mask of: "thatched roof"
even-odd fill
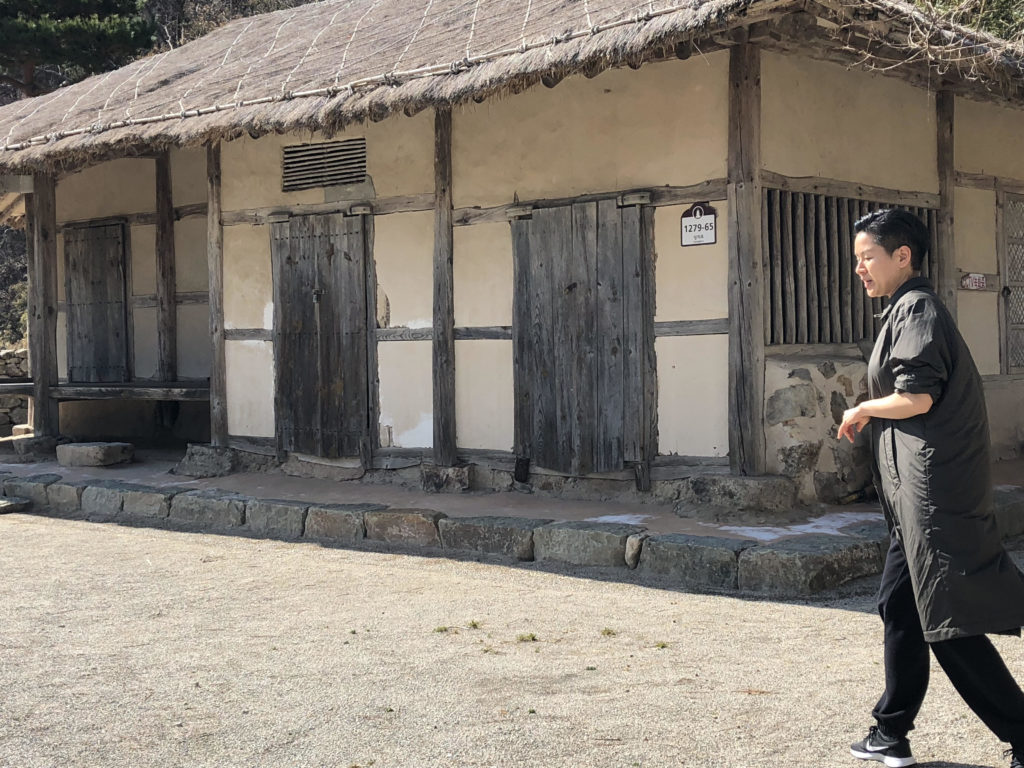
[[[654,49],[751,22],[785,11],[810,7],[796,0],[391,0],[328,0],[232,22],[198,40],[48,94],[0,108],[0,171],[14,172],[81,164],[119,153],[128,154],[175,145],[195,144],[214,138],[305,128],[322,129],[328,134],[348,123],[489,95],[578,71],[592,72],[624,63],[637,65]],[[867,20],[877,26],[879,18],[913,19],[921,30],[927,20],[901,0],[838,0],[831,10],[839,19]],[[1024,73],[1024,57],[994,52],[981,78],[1020,80]],[[926,35],[967,41],[986,52],[986,40],[947,26]]]

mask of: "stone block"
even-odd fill
[[[798,384],[776,391],[769,397],[766,408],[766,420],[768,425],[772,425],[796,418],[816,416],[818,411],[818,402],[815,387],[811,384]]]
[[[386,505],[372,504],[311,504],[307,511],[304,538],[320,541],[334,543],[354,544],[365,538],[365,527],[364,516],[366,512],[386,509]]]
[[[438,521],[447,517],[444,513],[431,510],[411,509],[389,509],[366,512],[364,516],[367,539],[409,546],[441,548],[441,543],[438,527]]]
[[[700,474],[671,483],[678,488],[678,501],[685,506],[694,504],[745,510],[774,511],[790,511],[797,503],[797,489],[791,478],[780,476],[745,476],[722,474]]]
[[[191,525],[203,529],[221,530],[231,528],[241,527],[245,521],[246,506],[249,501],[249,497],[214,489],[188,491],[176,494],[170,504],[169,518],[174,521]]]
[[[81,498],[81,510],[89,519],[110,520],[119,517],[122,509],[124,484],[115,481],[91,483],[83,490]]]
[[[58,438],[52,437],[20,437],[20,438],[10,440],[16,453],[20,455],[46,455],[54,453],[58,442]],[[15,421],[21,421],[20,418]]]
[[[63,515],[72,515],[81,511],[81,498],[85,488],[88,487],[88,483],[83,481],[59,481],[49,485],[46,489],[48,507],[55,513]]]
[[[302,537],[309,503],[300,501],[251,499],[246,506],[245,525],[252,533],[269,538],[297,539]]]
[[[5,478],[3,482],[4,495],[10,497],[19,497],[28,498],[38,510],[44,508],[48,505],[47,492],[47,487],[53,483],[61,480],[61,476],[54,474],[40,474],[26,477],[13,477]]]
[[[836,587],[847,581],[864,576],[880,573],[883,565],[885,549],[881,541],[823,535],[808,535],[753,547],[740,553],[738,582],[740,590],[785,596],[807,595]]]
[[[484,517],[452,518],[440,518],[438,525],[441,542],[444,549],[505,555],[525,561],[534,559],[534,529],[552,522],[551,520],[514,517]]]
[[[577,565],[626,567],[626,543],[630,536],[645,531],[643,527],[634,525],[572,521],[551,524],[539,527],[534,531],[534,554],[537,561],[548,560]]]
[[[695,589],[736,590],[738,585],[738,561],[741,552],[755,545],[755,541],[717,537],[708,537],[683,534],[668,534],[649,537],[644,543],[638,568],[642,572],[667,578],[682,587]]]
[[[122,511],[125,516],[131,517],[154,518],[165,518],[169,517],[170,504],[176,492],[168,489],[144,486],[126,486],[122,492]]]
[[[993,491],[993,511],[1000,534],[1004,539],[1024,534],[1024,488],[1013,486],[998,486]]]
[[[424,491],[432,493],[462,492],[471,489],[471,465],[443,467],[425,463],[420,466],[421,486]]]
[[[67,443],[56,446],[57,461],[63,466],[72,467],[102,467],[131,462],[134,454],[134,445],[124,442],[88,442],[86,443]]]
[[[32,508],[33,504],[31,500],[19,497],[0,497],[0,515],[7,514],[27,512]]]
[[[624,557],[627,565],[630,569],[637,569],[644,544],[649,537],[649,533],[645,533],[633,534],[627,539],[625,553]]]
[[[12,435],[16,437],[29,436],[34,435],[34,430],[32,426],[27,424],[15,424],[12,429]]]
[[[174,474],[197,478],[217,477],[229,475],[234,471],[234,453],[230,448],[190,443],[187,448],[185,457],[172,469]]]

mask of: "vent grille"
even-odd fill
[[[367,178],[365,137],[350,140],[299,145],[283,147],[283,160],[282,189],[286,192],[322,187],[363,183]]]

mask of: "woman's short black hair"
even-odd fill
[[[856,233],[867,232],[890,255],[901,246],[908,246],[911,251],[911,266],[914,271],[920,271],[929,250],[930,234],[925,224],[915,215],[905,210],[893,208],[873,211],[856,221],[854,228]]]

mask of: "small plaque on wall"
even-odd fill
[[[694,204],[681,215],[681,246],[689,246],[708,245],[717,243],[717,211],[707,202],[700,202]]]

